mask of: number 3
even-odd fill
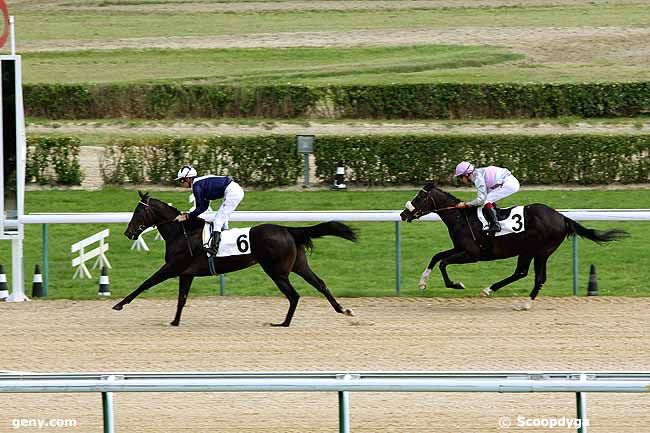
[[[516,220],[516,225],[510,228],[514,231],[515,232],[516,232],[520,231],[523,227],[522,219],[521,215],[517,214],[516,214],[512,216],[513,221],[514,220]]]

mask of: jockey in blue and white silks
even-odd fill
[[[229,176],[218,176],[212,175],[198,176],[196,170],[191,165],[185,165],[178,172],[177,180],[181,180],[182,185],[192,189],[195,202],[195,209],[189,213],[183,213],[176,218],[177,221],[184,221],[190,218],[196,218],[207,210],[210,204],[210,201],[223,198],[222,202],[215,215],[213,222],[213,231],[209,245],[206,249],[209,253],[216,256],[221,236],[221,231],[228,228],[228,222],[230,217],[244,196],[244,192],[240,185]]]
[[[495,207],[497,201],[506,197],[518,191],[520,187],[519,181],[516,178],[508,169],[494,166],[490,166],[481,168],[475,168],[470,162],[463,161],[456,166],[454,175],[462,179],[464,183],[469,183],[470,179],[477,189],[477,197],[472,201],[459,203],[456,207],[462,208],[467,207],[484,207],[489,210],[488,215],[489,224],[488,233],[495,233],[501,230],[500,226],[498,222]]]

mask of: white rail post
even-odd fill
[[[350,433],[350,419],[349,396],[349,391],[338,391],[339,409],[339,433]],[[347,381],[360,378],[358,375],[345,374],[341,375],[337,375],[337,379]]]
[[[339,433],[350,433],[349,405],[349,395],[348,391],[338,391],[339,409]]]
[[[103,423],[103,433],[114,433],[114,416],[113,393],[111,392],[102,392]],[[117,378],[112,375],[104,378],[104,380],[112,382]]]
[[[587,433],[587,425],[588,421],[587,414],[587,410],[586,393],[582,392],[576,392],[577,413],[577,417],[580,421],[580,425],[578,429],[577,428],[577,433]],[[586,381],[587,377],[586,374],[580,374],[580,381]]]
[[[114,433],[114,422],[113,399],[113,392],[102,392],[103,419],[103,433]]]

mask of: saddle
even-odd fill
[[[500,232],[495,233],[495,236],[501,236],[520,233],[525,231],[524,206],[517,206],[503,209],[499,208],[496,208],[497,218],[501,228]],[[488,224],[486,215],[489,210],[482,208],[477,208],[477,216],[480,222],[481,222],[485,228]]]
[[[497,219],[498,221],[502,221],[507,219],[510,217],[512,210],[516,207],[502,208],[495,207],[494,209],[495,209],[497,215]],[[489,210],[483,207],[482,209],[484,218],[488,218],[489,217],[488,212],[489,214]]]

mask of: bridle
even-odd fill
[[[181,221],[181,225],[183,232],[187,245],[190,256],[193,256],[193,252],[191,246],[188,234],[186,230],[185,224]],[[147,197],[146,202],[140,199],[139,203],[145,206],[145,216],[150,216],[153,211],[149,202],[151,197]],[[152,224],[149,226],[154,227],[171,223],[176,221],[174,217],[173,219],[160,222],[155,224]],[[144,224],[141,224],[137,227],[139,231],[143,231],[148,227]],[[142,222],[146,222],[146,220]]]
[[[422,188],[421,191],[426,193],[425,204],[427,200],[432,203],[433,207],[431,212],[438,213],[442,211],[454,209],[463,210],[454,206],[450,206],[442,208],[439,208],[435,199],[431,193],[433,191]],[[422,210],[424,207],[423,205],[419,210],[414,207],[410,200],[406,204],[406,208],[411,211],[414,219],[420,218],[423,214]],[[463,212],[464,217],[471,234],[474,241],[477,241],[477,237],[475,235],[470,223],[466,212]],[[482,247],[479,242],[479,247],[483,248]]]
[[[438,207],[437,202],[431,193],[432,192],[427,190],[423,188],[420,191],[425,193],[425,202],[431,202],[432,206],[431,212],[437,213],[443,211],[453,209],[459,209],[454,206],[450,206],[441,208]],[[423,214],[423,210],[424,206],[420,207],[420,209],[416,209],[412,204],[410,200],[406,204],[406,208],[412,212],[414,219],[420,218]]]

